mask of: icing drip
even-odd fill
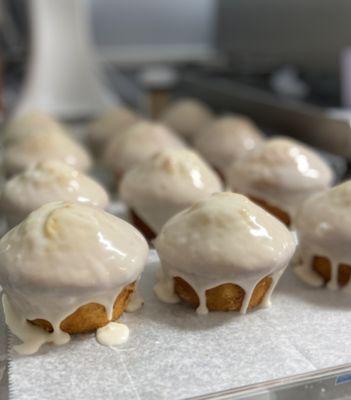
[[[206,301],[206,291],[213,288],[224,284],[231,283],[238,285],[245,291],[245,295],[240,312],[246,314],[255,287],[264,277],[271,277],[272,282],[263,299],[261,306],[267,308],[270,304],[270,296],[293,254],[296,244],[296,240],[283,224],[243,196],[229,193],[222,193],[212,196],[208,199],[177,215],[167,222],[154,243],[159,254],[162,266],[162,272],[158,274],[158,281],[154,288],[156,294],[161,301],[172,303],[179,302],[178,296],[174,293],[174,278],[179,277],[186,281],[195,291],[199,299],[198,314],[204,314],[208,312]]]
[[[324,286],[324,279],[317,272],[313,270],[313,261],[316,256],[325,258],[329,261],[330,269],[330,280],[326,285],[329,290],[337,290],[339,287],[338,279],[339,267],[342,263],[351,266],[351,253],[350,248],[351,232],[349,228],[350,224],[349,218],[351,205],[351,181],[347,181],[343,183],[323,192],[313,196],[305,202],[298,212],[295,223],[299,239],[299,251],[297,256],[298,262],[294,269],[295,273],[301,280],[310,285],[316,287]],[[350,291],[351,281],[342,289],[347,292]]]
[[[180,299],[179,298],[174,291],[174,281],[172,277],[171,277],[160,268],[158,271],[157,276],[158,281],[157,282],[154,287],[154,291],[158,298],[165,303],[174,304],[178,303]]]
[[[111,322],[101,328],[97,329],[96,337],[99,343],[106,346],[115,346],[120,345],[124,343],[128,340],[129,336],[129,330],[127,326],[123,324],[114,322]]]
[[[135,312],[137,311],[142,307],[144,303],[144,299],[143,298],[140,294],[137,288],[130,296],[129,299],[126,309],[127,312]]]
[[[5,317],[5,321],[12,333],[20,339],[24,343],[14,346],[15,351],[22,355],[29,355],[37,352],[42,345],[46,343],[53,343],[57,345],[62,345],[68,343],[70,340],[70,335],[62,331],[59,327],[55,327],[53,332],[49,333],[41,328],[30,323],[22,316],[19,315],[14,309],[7,298],[6,294],[3,294],[2,301]]]
[[[147,243],[137,230],[127,223],[97,208],[79,204],[58,202],[49,203],[30,214],[27,219],[7,233],[0,241],[0,282],[5,293],[4,306],[7,322],[12,332],[24,342],[18,349],[22,354],[32,354],[44,343],[65,344],[69,339],[69,335],[61,331],[60,324],[83,305],[94,303],[104,306],[108,320],[112,320],[115,300],[125,287],[132,283],[137,282],[145,264],[148,253]],[[48,321],[55,330],[50,334],[28,322],[37,319]],[[136,309],[143,302],[136,297],[131,304],[131,309]]]

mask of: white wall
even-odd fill
[[[107,57],[123,61],[130,59],[156,58],[194,58],[204,56],[212,49],[214,40],[215,0],[90,0],[92,4],[92,10],[93,30],[96,43]]]

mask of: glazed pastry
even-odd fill
[[[89,332],[99,329],[98,336],[103,343],[116,343],[117,339],[125,338],[126,330],[108,322],[118,319],[125,309],[146,262],[148,251],[147,243],[140,233],[128,223],[98,208],[76,203],[54,202],[45,205],[33,212],[22,222],[0,239],[0,283],[4,291],[3,302],[6,322],[10,329],[23,343],[15,348],[20,354],[31,354],[37,351],[42,344],[49,342],[59,345],[64,344],[70,340],[70,334]]]
[[[248,309],[270,305],[270,296],[278,280],[284,271],[295,250],[295,240],[284,224],[242,195],[225,192],[213,195],[209,198],[176,215],[165,224],[155,241],[155,247],[160,257],[162,267],[154,290],[160,300],[171,303],[177,302],[179,298],[197,308],[198,313],[204,314],[208,311],[232,311],[237,310],[244,314]]]
[[[59,161],[49,160],[37,164],[12,178],[5,183],[2,191],[0,203],[0,209],[7,220],[9,226],[12,227],[22,221],[28,214],[46,203],[59,200],[86,203],[97,207],[106,208],[109,202],[108,194],[100,184],[86,175]]]
[[[299,206],[310,196],[331,186],[334,178],[332,170],[324,160],[315,152],[307,146],[288,138],[274,138],[266,141],[262,147],[250,153],[246,157],[235,162],[228,168],[228,181],[232,190],[246,195],[284,222],[289,226]]]
[[[213,112],[203,103],[194,99],[185,99],[181,99],[171,104],[162,114],[160,118],[160,121],[191,142],[204,126],[205,126],[213,119]]]
[[[39,131],[46,132],[56,132],[60,133],[67,134],[67,132],[63,126],[51,116],[47,114],[40,111],[34,111],[22,115],[10,120],[6,126],[3,134],[3,138],[5,142],[18,138],[25,135],[35,133]]]
[[[263,135],[250,119],[240,115],[227,115],[213,120],[202,132],[197,135],[194,141],[194,146],[200,153],[220,174],[224,178],[227,169],[231,163],[245,156],[250,152],[261,146],[263,142]]]
[[[122,132],[141,119],[142,118],[127,107],[120,106],[108,111],[98,119],[92,122],[88,127],[88,131],[87,138],[90,146],[94,154],[101,155],[107,144],[112,138],[122,133]]]
[[[351,250],[350,246],[351,240],[351,181],[348,181],[333,188],[317,194],[310,198],[303,204],[298,213],[295,221],[295,225],[299,240],[299,246],[297,258],[298,264],[295,268],[295,273],[305,282],[313,286],[318,287],[327,283],[327,288],[334,289],[345,286],[347,290],[351,292],[350,286],[351,264]]]
[[[154,238],[168,219],[182,210],[189,207],[196,202],[222,190],[222,186],[219,178],[213,170],[193,151],[186,149],[166,149],[128,171],[120,183],[120,197],[128,206],[134,217],[134,224],[150,239]]]
[[[4,153],[3,162],[6,175],[9,176],[16,174],[39,162],[51,159],[59,160],[79,170],[84,171],[88,170],[91,166],[91,159],[89,155],[83,147],[62,131],[56,130],[44,130],[31,131],[24,135],[23,134],[10,136],[12,138],[4,143]]]
[[[113,171],[117,180],[120,180],[124,173],[141,162],[151,157],[160,151],[167,148],[183,148],[184,146],[181,140],[163,125],[147,121],[143,121],[133,125],[119,136],[112,139],[109,145],[106,149],[103,160],[105,165]]]

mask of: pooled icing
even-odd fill
[[[106,149],[103,159],[106,165],[116,172],[117,175],[121,175],[139,163],[151,157],[160,151],[167,148],[183,148],[184,146],[181,140],[163,125],[147,121],[144,121],[134,124],[120,135],[112,139],[109,145]]]
[[[79,170],[84,171],[90,169],[92,162],[90,156],[82,146],[63,132],[52,130],[42,130],[29,132],[25,135],[16,136],[5,143],[3,164],[6,172],[9,174],[14,174],[24,170],[35,163],[51,159],[59,160]]]
[[[10,226],[14,226],[25,218],[28,214],[46,203],[53,201],[68,201],[84,203],[103,208],[107,207],[109,200],[108,194],[102,186],[93,179],[62,162],[54,160],[48,160],[39,163],[31,167],[7,181],[4,186],[1,194],[0,209],[5,215],[8,221]]]
[[[302,280],[311,285],[318,287],[324,284],[323,278],[311,268],[314,256],[326,257],[330,261],[331,267],[331,279],[326,286],[330,289],[338,289],[338,269],[340,264],[346,264],[351,266],[351,251],[350,247],[351,239],[351,181],[349,180],[333,188],[317,194],[306,201],[301,207],[297,215],[295,222],[299,240],[299,245],[297,257],[298,263],[295,268],[295,272]],[[343,289],[351,292],[351,282]]]
[[[245,156],[250,152],[263,144],[263,135],[250,119],[240,115],[227,115],[214,120],[201,133],[197,135],[194,141],[194,146],[207,161],[223,173],[225,173],[229,165],[234,161]]]
[[[115,322],[111,322],[101,328],[97,329],[96,333],[96,337],[99,343],[106,346],[116,346],[124,343],[128,340],[129,336],[129,331],[128,327],[124,324],[119,323]]]
[[[117,107],[109,110],[98,119],[92,122],[88,127],[88,138],[90,142],[94,147],[97,146],[100,148],[104,147],[112,137],[121,133],[141,118],[131,110],[125,107]]]
[[[282,223],[242,195],[226,192],[213,195],[209,198],[176,215],[165,224],[155,241],[155,247],[160,257],[162,270],[158,277],[155,291],[162,301],[176,302],[176,297],[174,291],[174,277],[180,277],[190,284],[196,292],[200,301],[198,313],[207,313],[206,300],[206,290],[227,283],[233,283],[242,287],[245,292],[245,297],[240,311],[245,314],[255,286],[264,278],[270,276],[273,281],[262,305],[268,306],[271,292],[286,267],[294,252],[296,244],[294,238],[287,228]]]
[[[0,239],[0,283],[5,294],[4,301],[6,317],[9,327],[24,343],[17,348],[18,352],[29,354],[35,352],[43,343],[50,342],[61,344],[69,341],[69,335],[61,330],[60,323],[84,304],[97,303],[104,306],[109,320],[112,319],[114,302],[124,287],[138,280],[146,262],[148,254],[148,246],[141,234],[128,223],[95,207],[75,203],[53,202],[45,205],[33,212],[22,222]],[[43,318],[52,324],[55,332],[48,334],[26,321]]]
[[[210,122],[213,117],[213,114],[209,108],[203,103],[194,99],[181,99],[171,104],[162,114],[160,118],[160,121],[181,135],[188,139],[193,138],[205,126]]]
[[[182,210],[201,200],[206,198],[212,194],[223,190],[220,180],[214,171],[193,151],[186,149],[166,149],[127,172],[122,180],[119,188],[121,199],[155,232],[159,232],[161,228],[168,219]]]
[[[247,195],[263,200],[287,212],[293,218],[299,206],[310,196],[331,186],[334,178],[333,172],[326,162],[314,151],[306,146],[293,140],[285,138],[274,138],[265,142],[262,147],[250,153],[246,157],[235,162],[228,168],[228,181],[232,190]]]

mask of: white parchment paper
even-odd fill
[[[273,297],[273,306],[269,309],[252,312],[246,315],[235,313],[211,313],[206,316],[199,316],[184,304],[170,305],[160,303],[151,290],[155,279],[155,271],[158,264],[155,252],[151,250],[150,259],[141,283],[141,290],[145,300],[144,309],[132,314],[125,314],[122,319],[129,327],[131,332],[130,339],[126,344],[117,348],[110,348],[99,345],[93,335],[76,336],[69,344],[62,347],[46,346],[37,355],[24,357],[16,356],[10,347],[10,391],[12,400],[49,399],[117,399],[121,400],[146,399],[181,399],[310,371],[351,362],[351,349],[349,342],[351,327],[351,297],[339,292],[331,292],[324,289],[312,289],[299,282],[291,272],[287,271],[280,282]],[[13,344],[17,340],[11,336],[9,341]]]

